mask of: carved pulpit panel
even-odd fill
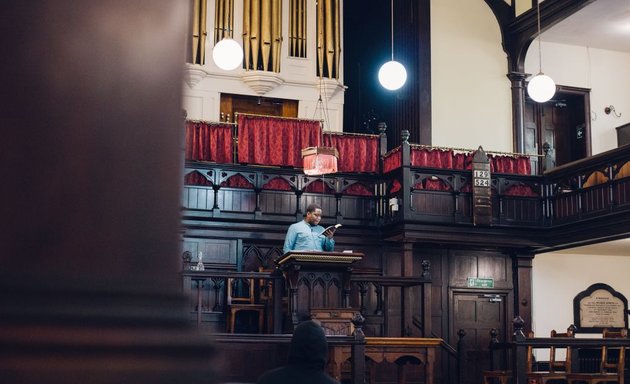
[[[351,264],[362,259],[363,254],[357,253],[333,252],[301,251],[292,251],[286,253],[276,261],[286,280],[289,290],[289,310],[292,324],[296,325],[302,320],[312,316],[311,308],[343,309],[349,307],[350,297],[350,277],[352,269]]]

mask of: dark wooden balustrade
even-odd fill
[[[258,284],[257,295],[268,298],[265,303],[266,326],[261,333],[273,333],[278,334],[283,332],[283,318],[287,316],[286,309],[282,307],[287,295],[284,283],[284,276],[277,270],[270,272],[246,272],[224,271],[208,269],[203,271],[191,270],[192,265],[187,265],[182,273],[183,292],[189,299],[189,307],[192,321],[205,333],[220,333],[226,330],[225,320],[227,316],[226,286],[228,279],[248,279]],[[385,315],[384,302],[385,290],[389,288],[401,289],[401,296],[407,289],[419,289],[420,309],[418,313],[420,317],[418,334],[430,337],[430,289],[431,281],[427,266],[423,277],[391,277],[372,275],[351,275],[350,307],[355,309],[367,319],[363,327],[368,335],[379,336],[383,335],[383,324]],[[259,292],[269,287],[271,291]]]
[[[186,162],[185,175],[196,175],[197,183],[185,185],[182,200],[185,219],[198,219],[245,220],[249,222],[270,222],[284,226],[302,218],[304,207],[314,201],[323,206],[324,222],[338,222],[350,227],[372,228],[399,223],[448,224],[473,226],[472,213],[471,170],[412,167],[409,158],[410,145],[404,142],[400,150],[402,166],[383,174],[337,174],[321,176],[306,176],[299,169],[277,168],[196,162]],[[492,189],[492,226],[496,228],[534,229],[547,230],[605,218],[608,223],[611,216],[617,219],[614,228],[601,229],[611,237],[630,231],[630,222],[623,213],[630,210],[630,148],[624,147],[563,166],[539,176],[493,173],[491,181]]]

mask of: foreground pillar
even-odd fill
[[[26,2],[11,0],[0,3],[0,124],[3,133],[0,142],[0,213],[3,223],[0,233],[0,383],[193,383],[212,382],[209,361],[212,346],[190,330],[178,276],[179,242],[179,199],[182,162],[181,147],[182,119],[180,97],[189,1],[183,0],[81,1]]]

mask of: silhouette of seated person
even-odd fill
[[[323,328],[315,321],[310,320],[300,323],[295,329],[292,338],[288,356],[288,364],[281,367],[266,372],[258,379],[257,384],[283,384],[287,383],[314,384],[339,384],[339,382],[330,377],[325,371],[325,367],[328,360],[328,346],[325,334]]]

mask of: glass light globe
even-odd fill
[[[535,101],[540,103],[545,102],[551,99],[554,95],[556,91],[556,86],[553,80],[548,76],[540,72],[529,81],[527,88],[528,93],[531,98]]]
[[[233,70],[240,66],[243,59],[243,51],[240,45],[234,39],[228,38],[224,38],[216,44],[213,50],[212,54],[214,62],[220,69],[227,70]]]
[[[407,73],[405,67],[401,63],[392,60],[382,65],[378,73],[378,78],[381,85],[385,88],[389,90],[396,90],[400,88],[405,84],[407,77]]]

